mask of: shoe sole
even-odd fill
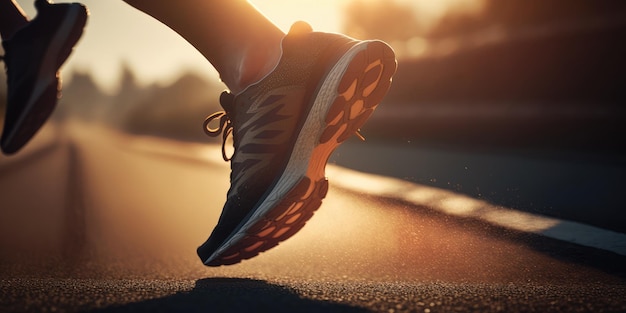
[[[350,48],[327,74],[318,90],[316,98],[299,135],[286,168],[272,191],[265,200],[236,233],[230,236],[203,264],[210,266],[230,265],[255,256],[273,247],[292,236],[302,228],[320,206],[328,191],[328,181],[325,177],[325,167],[332,152],[342,143],[362,127],[386,94],[397,66],[393,50],[381,41],[361,41]]]
[[[43,98],[52,97],[58,98],[58,93],[60,89],[60,85],[58,75],[58,68],[62,65],[72,52],[75,45],[82,35],[88,13],[85,7],[79,4],[70,4],[67,16],[59,29],[55,34],[48,49],[42,61],[42,66],[39,70],[36,81],[37,81],[21,115],[17,119],[13,130],[4,135],[2,139],[2,149],[5,154],[12,154],[20,150],[36,133],[52,114],[56,106],[56,102],[46,106],[37,107],[38,101]]]

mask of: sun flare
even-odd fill
[[[71,82],[71,73],[77,71],[91,73],[99,84],[108,90],[115,90],[123,67],[126,66],[134,71],[140,83],[171,82],[183,73],[190,71],[211,79],[217,79],[217,74],[209,63],[190,45],[164,25],[121,1],[81,0],[90,9],[91,15],[84,35],[73,54],[63,69],[66,82]],[[392,0],[250,0],[258,9],[280,28],[286,32],[294,21],[303,20],[309,22],[316,31],[343,32],[345,12],[347,5],[355,1],[371,2]],[[452,10],[478,11],[482,6],[483,0],[393,0],[398,3],[409,4],[418,19],[428,24],[434,23],[446,13]],[[16,0],[31,18],[37,14],[32,0]],[[424,48],[423,43],[415,39],[411,44],[411,50],[417,53]],[[156,55],[153,51],[160,51]]]

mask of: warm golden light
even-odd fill
[[[167,27],[150,17],[132,8],[122,1],[81,0],[88,7],[91,14],[85,34],[64,69],[66,79],[71,78],[68,74],[77,69],[94,74],[97,81],[109,90],[115,90],[122,66],[126,65],[136,72],[138,80],[142,83],[150,83],[156,81],[172,81],[184,72],[191,71],[212,79],[217,79],[217,74],[212,67],[195,49]],[[346,6],[353,1],[375,2],[388,0],[251,0],[249,1],[285,32],[296,20],[307,20],[317,31],[343,32]],[[449,11],[477,12],[481,9],[483,0],[394,0],[398,3],[409,5],[419,21],[427,26],[431,26]],[[408,55],[419,55],[424,52],[425,46],[418,38],[407,43]],[[36,13],[32,0],[17,0],[28,15],[34,17]]]

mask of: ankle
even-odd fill
[[[243,91],[249,86],[258,82],[267,76],[274,70],[279,62],[282,55],[282,48],[280,42],[276,45],[269,45],[265,47],[256,47],[249,49],[239,64],[235,77],[233,86],[229,86],[233,94],[237,94]]]

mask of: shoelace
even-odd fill
[[[232,159],[226,155],[225,145],[228,137],[233,131],[233,126],[231,121],[226,111],[218,111],[208,116],[203,123],[203,127],[206,134],[211,137],[216,137],[222,134],[222,156],[224,160],[228,162]],[[219,126],[216,128],[211,128],[210,123],[214,120],[219,118]]]
[[[228,114],[227,110],[226,110],[213,113],[206,118],[203,124],[204,132],[211,137],[216,137],[222,134],[222,157],[227,162],[233,158],[227,156],[225,147],[228,136],[233,133],[233,125],[231,119]],[[224,108],[229,110],[233,105],[234,98],[231,94],[224,92],[220,98],[220,103]],[[355,132],[355,134],[360,140],[365,141],[365,137],[361,134],[360,129]],[[219,124],[217,128],[211,128],[210,125],[215,119],[219,119]]]
[[[356,136],[362,141],[366,141],[366,138],[360,133],[360,129],[357,129],[356,133],[355,131],[355,136]]]
[[[219,103],[225,110],[216,112],[208,116],[203,123],[203,127],[206,134],[211,137],[216,137],[222,134],[222,157],[227,162],[233,158],[227,156],[225,147],[228,136],[233,133],[233,126],[231,118],[227,112],[231,112],[234,105],[234,96],[225,90],[220,96]],[[217,128],[211,128],[210,124],[216,119],[219,119],[219,124]]]

